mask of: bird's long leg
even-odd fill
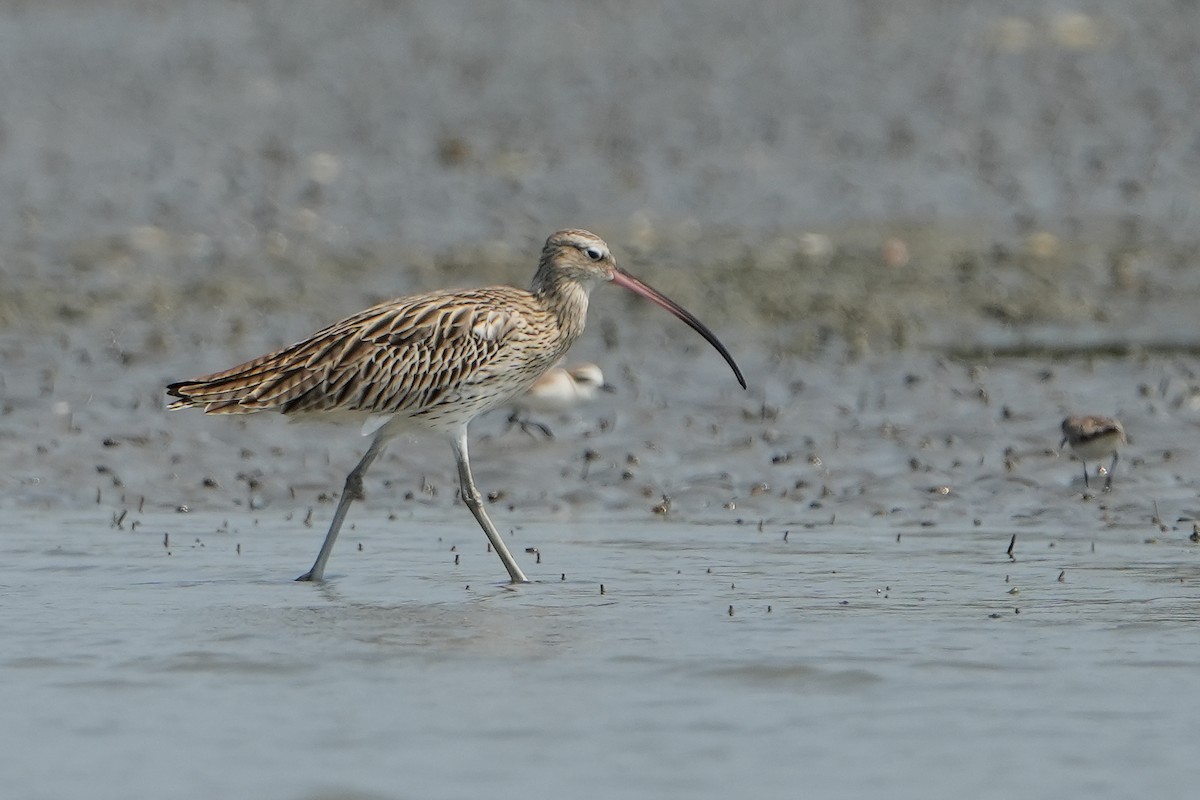
[[[1114,452],[1112,461],[1108,471],[1104,487],[1104,491],[1107,492],[1111,491],[1112,480],[1114,471],[1119,458],[1119,453]]]
[[[1085,490],[1090,488],[1088,472],[1086,462],[1081,460],[1082,465],[1083,463],[1083,474],[1085,486]]]
[[[329,529],[315,562],[310,570],[294,580],[319,582],[323,581],[324,570],[345,517],[353,500],[363,497],[363,477],[371,464],[382,451],[385,443],[382,435],[377,435],[373,442],[359,462],[347,476],[344,488]]]
[[[485,512],[481,495],[474,482],[469,463],[466,426],[464,425],[456,435],[451,436],[451,445],[453,449],[459,474],[461,495],[464,501],[480,525],[508,572],[513,583],[527,583],[528,580],[518,565]]]

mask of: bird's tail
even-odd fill
[[[192,407],[201,408],[205,413],[222,414],[242,414],[281,408],[289,401],[301,395],[319,381],[319,375],[289,357],[293,348],[285,348],[223,371],[189,380],[169,384],[166,388],[168,395],[177,398],[167,408],[176,409]]]

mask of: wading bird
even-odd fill
[[[1098,472],[1106,475],[1104,491],[1111,491],[1113,473],[1119,458],[1119,448],[1127,442],[1126,434],[1121,423],[1115,418],[1099,416],[1071,416],[1062,421],[1062,438],[1060,449],[1067,444],[1083,464],[1083,474],[1086,488],[1090,488],[1087,467],[1087,460],[1097,461],[1111,455],[1112,461],[1106,472],[1102,465]]]
[[[547,425],[522,417],[522,413],[557,413],[566,411],[593,400],[600,391],[613,392],[613,387],[605,382],[603,374],[598,366],[587,361],[567,368],[555,367],[546,372],[524,393],[514,398],[512,402],[513,411],[508,420],[509,426],[518,425],[528,434],[531,427],[536,427],[548,438],[555,438]]]
[[[447,436],[457,463],[461,495],[500,558],[514,583],[528,581],[485,512],[468,458],[467,426],[478,414],[511,404],[557,362],[584,330],[590,290],[599,283],[613,282],[662,306],[702,335],[726,360],[743,389],[747,384],[736,362],[715,335],[687,310],[619,267],[604,240],[584,230],[562,230],[551,235],[545,244],[529,291],[503,286],[474,289],[437,291],[403,297],[374,306],[327,327],[304,340],[221,372],[167,385],[172,409],[195,407],[212,414],[242,414],[273,410],[289,415],[328,412],[357,412],[367,418],[362,432],[375,435],[365,454],[348,476],[324,542],[311,569],[296,580],[321,581],[336,538],[352,501],[363,495],[363,476],[391,438],[415,427]]]

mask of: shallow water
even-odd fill
[[[1182,795],[1200,776],[1193,752],[1197,701],[1191,685],[1200,651],[1194,632],[1200,581],[1200,551],[1184,541],[1147,544],[1140,532],[1117,527],[1091,537],[1020,533],[1010,560],[1008,530],[788,530],[724,524],[525,522],[509,537],[534,584],[515,588],[492,581],[503,571],[465,520],[410,519],[404,533],[372,531],[380,522],[367,512],[334,554],[327,586],[293,583],[319,544],[319,532],[265,521],[236,528],[215,514],[147,516],[136,532],[108,529],[92,514],[6,520],[0,533],[4,574],[6,648],[0,667],[0,693],[8,720],[0,750],[12,797],[457,797],[482,795],[763,796],[919,796]]]
[[[1076,361],[1013,360],[973,366],[913,352],[859,362],[744,362],[756,390],[743,394],[711,353],[684,350],[666,360],[622,350],[606,356],[620,393],[551,422],[558,438],[538,441],[489,416],[475,426],[472,452],[479,484],[533,585],[511,588],[468,512],[454,499],[452,458],[438,439],[398,440],[367,477],[367,500],[354,506],[323,587],[291,582],[314,558],[343,475],[365,445],[355,429],[213,419],[138,403],[139,387],[114,374],[66,421],[35,395],[15,395],[8,424],[26,426],[0,446],[8,459],[0,553],[6,651],[0,661],[0,701],[14,724],[0,734],[0,766],[15,797],[448,797],[525,792],[571,796],[793,796],[800,786],[819,796],[951,797],[1180,795],[1200,777],[1192,752],[1200,695],[1191,688],[1199,655],[1200,547],[1191,541],[1200,453],[1185,445],[1197,422],[1195,377],[1177,357]],[[1060,415],[1101,405],[1119,414],[1132,434],[1110,495],[1084,492],[1079,465],[1055,451]],[[666,518],[651,509],[670,496]]]
[[[513,589],[455,492],[449,448],[436,439],[397,440],[372,471],[332,559],[326,587],[292,583],[314,557],[343,477],[365,445],[355,428],[290,425],[277,418],[234,421],[162,410],[155,365],[95,375],[67,416],[38,392],[36,347],[11,360],[0,549],[5,651],[0,661],[0,700],[11,723],[0,736],[0,769],[14,797],[455,797],[523,792],[569,796],[794,796],[800,786],[819,796],[957,797],[1182,795],[1200,776],[1192,751],[1200,696],[1192,687],[1199,652],[1200,546],[1191,542],[1200,452],[1186,444],[1200,417],[1196,374],[1182,357],[1077,360],[1013,359],[973,365],[912,351],[858,361],[777,361],[761,350],[740,354],[754,391],[742,393],[715,354],[668,339],[641,350],[596,351],[619,392],[551,422],[558,438],[538,441],[489,416],[473,427],[472,457],[494,519],[535,584]],[[1063,413],[1100,409],[1119,414],[1131,435],[1111,494],[1084,493],[1079,465],[1054,450]],[[669,495],[666,518],[651,511]]]

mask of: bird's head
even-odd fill
[[[727,350],[711,331],[692,314],[669,298],[619,267],[603,239],[588,231],[575,229],[557,231],[547,239],[533,283],[533,293],[552,299],[581,291],[584,297],[598,282],[609,281],[644,297],[669,311],[705,338],[722,356],[733,370],[742,388],[747,386],[740,370]]]

